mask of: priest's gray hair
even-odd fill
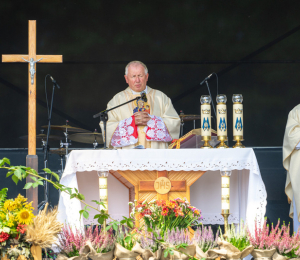
[[[128,74],[128,70],[129,66],[133,65],[134,64],[138,64],[143,66],[145,70],[145,74],[148,74],[148,70],[147,66],[142,62],[140,61],[132,61],[128,63],[125,68],[125,75],[126,75]]]

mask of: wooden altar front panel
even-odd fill
[[[131,196],[130,201],[137,200],[145,200],[150,201],[156,199],[160,199],[171,200],[177,198],[187,198],[188,201],[190,201],[190,186],[206,172],[204,171],[160,171],[131,171],[117,171],[120,175],[130,183],[134,189],[134,198],[132,198],[133,192],[130,192]],[[186,187],[185,191],[172,191],[172,190],[168,193],[163,195],[159,194],[155,191],[140,191],[139,186],[140,181],[154,181],[160,176],[165,176],[171,181],[186,181]]]

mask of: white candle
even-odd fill
[[[226,95],[221,94],[223,95],[218,95],[216,99],[217,101],[217,135],[220,136],[226,136],[227,138],[227,109],[226,102],[227,100]]]
[[[222,176],[221,179],[221,196],[222,210],[229,210],[230,208],[230,177],[224,176]]]
[[[201,135],[204,136],[211,136],[211,106],[210,104],[211,100],[210,96],[207,96],[203,95],[200,100],[201,104],[200,111],[201,109]]]
[[[243,103],[242,105],[243,98],[241,94],[234,94],[233,97],[233,136],[243,136],[243,130],[244,126],[243,119]]]

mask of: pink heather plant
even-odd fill
[[[298,232],[293,234],[293,236],[290,236],[290,225],[287,226],[286,227],[284,223],[281,229],[281,237],[279,240],[275,241],[275,245],[277,249],[278,253],[289,258],[296,258],[300,256],[300,248],[299,229]]]
[[[213,232],[210,225],[208,228],[202,225],[202,226],[195,231],[193,239],[201,249],[204,252],[208,251],[210,249],[214,248],[218,245],[217,241],[219,234],[219,230],[218,230],[216,235],[214,239],[214,237]]]
[[[260,250],[267,249],[271,249],[276,247],[276,241],[279,241],[281,236],[281,231],[279,228],[280,220],[278,220],[278,222],[275,228],[274,228],[272,223],[271,231],[270,232],[269,227],[266,223],[266,217],[262,228],[258,226],[257,219],[255,222],[255,226],[254,235],[253,237],[248,229],[248,231],[249,241],[250,239],[250,244],[254,246],[254,249],[262,249]]]
[[[178,245],[183,244],[192,245],[193,243],[193,242],[190,238],[188,229],[183,229],[179,230],[178,226],[175,231],[175,229],[169,230],[165,233],[164,238],[165,236],[165,242],[175,246]]]
[[[158,249],[160,244],[157,242],[156,241],[156,237],[155,237],[153,232],[148,232],[146,229],[141,235],[140,241],[141,246],[143,249],[147,249],[153,252],[156,252]],[[155,230],[154,232],[158,235],[157,238],[157,239],[161,239],[160,234],[160,232]]]
[[[72,230],[70,225],[65,224],[59,237],[59,240],[61,252],[69,257],[75,256],[79,256],[82,252],[83,248],[87,241],[90,241],[93,247],[97,253],[104,253],[108,252],[112,250],[114,246],[115,238],[112,230],[107,231],[105,235],[101,230],[99,226],[95,226],[94,230],[92,225],[83,232],[78,229]]]
[[[76,228],[74,232],[71,228],[70,225],[65,224],[63,228],[59,237],[59,241],[61,252],[62,253],[68,256],[68,257],[79,256],[79,252],[80,250],[84,245],[86,241],[85,237],[84,236],[81,231]]]

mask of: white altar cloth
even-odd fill
[[[250,229],[254,223],[255,217],[262,222],[264,217],[266,208],[266,193],[265,186],[262,180],[258,164],[253,149],[248,148],[238,149],[230,148],[226,149],[148,149],[142,150],[138,149],[124,150],[73,150],[70,154],[63,174],[61,179],[61,183],[69,187],[79,189],[77,172],[81,173],[80,182],[83,181],[84,176],[91,178],[93,174],[94,181],[90,181],[90,186],[85,190],[92,189],[97,189],[94,193],[97,197],[89,198],[85,197],[87,202],[93,199],[98,200],[97,177],[96,172],[104,169],[116,171],[119,170],[141,170],[194,171],[208,171],[191,186],[191,204],[201,209],[204,224],[223,224],[223,219],[220,214],[221,210],[221,179],[219,171],[225,169],[233,171],[231,179],[231,200],[229,222],[238,223],[241,218],[247,221]],[[83,224],[82,220],[79,222],[79,211],[81,208],[81,203],[75,199],[70,200],[69,195],[62,192],[59,201],[59,213],[58,217],[60,221],[69,223],[73,225]],[[118,188],[113,189],[108,185],[109,213],[112,207],[118,207],[119,200],[124,199],[128,201],[129,195],[124,195],[115,196],[120,192]],[[127,212],[120,212],[112,217],[119,218],[123,216],[128,216],[128,209]],[[115,198],[112,200],[110,196],[113,192]],[[90,220],[94,219],[91,212]]]

